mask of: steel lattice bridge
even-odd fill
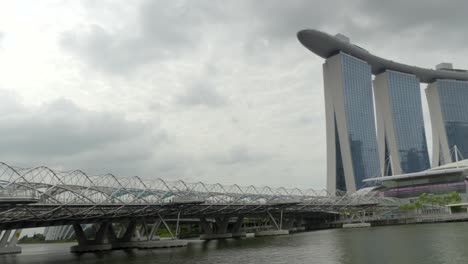
[[[294,189],[263,187],[198,183],[189,183],[182,181],[166,181],[162,179],[144,179],[137,177],[120,178],[111,174],[99,175],[88,175],[81,170],[59,171],[43,166],[32,168],[18,168],[0,162],[0,230],[6,230],[36,227],[97,223],[142,222],[169,219],[177,219],[177,223],[182,219],[199,219],[200,223],[207,228],[207,219],[215,219],[219,222],[225,219],[224,223],[246,217],[270,217],[278,228],[278,222],[283,222],[283,216],[298,217],[310,217],[325,213],[339,213],[344,210],[389,208],[398,205],[395,200],[378,196],[372,192],[364,194],[354,193],[345,193],[331,194],[324,190],[319,191]]]

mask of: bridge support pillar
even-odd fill
[[[110,223],[104,222],[106,223],[101,223],[99,228],[96,233],[94,240],[88,239],[85,233],[80,224],[73,224],[73,226],[77,240],[79,244],[71,247],[71,252],[76,253],[80,253],[100,251],[111,250],[112,246],[108,240],[108,232]]]
[[[305,231],[305,229],[304,222],[302,217],[292,217],[288,218],[285,218],[282,225],[282,229],[285,229],[290,231],[291,232],[296,232]]]
[[[235,238],[246,237],[246,232],[240,230],[242,226],[244,218],[243,216],[238,216],[235,223],[234,224],[231,230],[232,234],[232,237]]]
[[[205,218],[200,218],[200,225],[204,234],[200,235],[200,239],[204,240],[219,239],[234,238],[245,237],[246,233],[241,231],[242,226],[244,217],[239,215],[233,224],[229,221],[231,220],[230,216],[224,216],[222,217],[218,217],[214,218],[214,221],[209,221]]]
[[[21,233],[21,229],[16,229],[18,230],[7,230],[1,231],[0,229],[0,254],[18,254],[22,251],[21,247],[17,246],[17,243]]]
[[[139,228],[136,222],[132,221],[127,226],[121,237],[116,237],[114,230],[109,230],[112,238],[112,249],[124,249],[131,248],[146,249],[159,248],[180,247],[187,246],[188,242],[187,240],[181,240],[177,238],[177,231],[175,237],[174,235],[169,227],[161,216],[150,228],[144,221]],[[162,223],[169,232],[172,238],[166,239],[161,239],[156,234]]]
[[[295,229],[292,231],[297,232],[301,232],[306,230],[305,225],[304,219],[301,217],[299,217],[295,219],[295,223],[296,227],[292,228]]]
[[[200,235],[200,239],[203,240],[221,239],[232,238],[232,233],[228,233],[227,231],[229,223],[229,216],[226,216],[222,217],[216,217],[214,222],[208,222],[206,218],[202,217],[201,219],[200,217],[200,226],[201,226],[204,233],[204,234]]]
[[[264,230],[260,230],[254,233],[256,237],[268,236],[287,235],[289,234],[289,230],[285,229],[283,229],[283,210],[281,210],[280,214],[279,223],[268,210],[267,212],[274,225],[276,228],[277,229]]]
[[[120,229],[119,236],[115,233],[114,227],[111,225],[109,226],[108,235],[113,249],[120,249],[137,248],[136,243],[141,239],[140,233],[137,229],[137,223],[134,221],[130,221],[126,226],[123,224],[120,225]]]

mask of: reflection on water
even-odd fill
[[[289,236],[236,239],[203,242],[199,241],[191,244],[186,248],[163,249],[153,250],[122,250],[97,253],[90,253],[78,255],[69,253],[70,244],[27,245],[23,245],[23,253],[15,256],[0,256],[0,264],[54,263],[81,264],[101,264],[168,263],[233,263],[237,264],[244,263],[379,263],[468,263],[468,223],[452,223],[448,224],[415,225],[376,227],[365,229],[339,229],[302,233]]]

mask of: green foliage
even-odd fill
[[[423,204],[433,204],[431,205],[437,204],[442,206],[445,205],[456,202],[460,202],[461,201],[461,197],[459,193],[454,191],[444,195],[430,195],[430,196],[425,193],[421,194],[418,198],[417,202],[421,202]]]
[[[418,201],[420,201],[424,203],[424,201],[426,201],[428,196],[427,193],[423,193],[418,197]]]
[[[403,203],[400,205],[400,209],[405,210],[409,210],[414,209],[416,208],[415,204],[411,203]]]
[[[42,234],[35,234],[31,237],[28,237],[28,235],[25,235],[21,238],[20,238],[18,242],[21,243],[44,243],[45,239],[45,236]]]
[[[355,209],[347,208],[343,209],[341,209],[340,212],[342,215],[356,215],[360,213],[361,212]]]
[[[454,191],[444,195],[428,195],[427,193],[423,193],[419,196],[417,200],[416,200],[411,203],[403,203],[400,205],[400,209],[405,210],[410,210],[420,208],[427,204],[443,206],[449,204],[459,203],[461,201],[461,197],[459,193]]]
[[[457,203],[461,202],[461,197],[459,193],[454,191],[445,196],[446,201],[446,204],[450,204]]]

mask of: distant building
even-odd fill
[[[426,170],[430,168],[430,163],[428,154],[422,109],[420,83],[415,75],[388,70],[378,75],[377,75],[374,81],[374,91],[376,108],[379,149],[379,155],[383,170],[381,175],[386,176],[395,174],[412,173]]]
[[[45,240],[48,241],[61,240],[65,240],[73,238],[74,234],[74,230],[72,225],[67,225],[63,226],[54,226],[46,227],[44,231]]]
[[[375,189],[384,197],[393,197],[402,199],[409,198],[415,198],[424,193],[431,195],[447,194],[454,191],[460,194],[463,200],[467,201],[468,195],[468,159],[457,162],[444,165],[420,172],[369,179],[365,180],[367,182],[377,186]]]
[[[323,66],[325,93],[327,140],[327,189],[333,191],[339,190],[354,191],[361,188],[364,184],[362,180],[378,176],[380,172],[376,135],[372,87],[372,77],[371,68],[366,62],[341,52],[326,60]]]
[[[456,152],[463,158],[468,158],[468,81],[447,80],[440,79],[428,85],[426,92],[431,118],[433,138],[433,164],[437,166],[456,161],[455,156]]]
[[[430,84],[427,92],[434,134],[434,162],[432,166],[436,166],[454,161],[454,151],[455,145],[462,157],[468,158],[468,71],[454,69],[451,63],[440,63],[434,70],[407,65],[378,57],[351,42],[349,38],[341,34],[334,36],[315,30],[303,30],[297,33],[299,41],[308,49],[326,60],[323,67],[325,94],[327,145],[327,190],[334,194],[337,190],[354,191],[376,182],[364,180],[376,177],[424,171],[430,167],[422,111],[420,91],[420,82]],[[374,104],[372,92],[372,75],[376,76],[374,83],[376,118],[374,118]],[[376,125],[378,133],[376,137]]]

